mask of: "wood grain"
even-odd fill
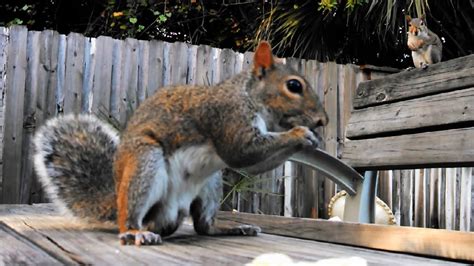
[[[346,141],[342,158],[347,163],[353,167],[363,169],[412,168],[423,165],[423,167],[438,166],[462,166],[474,164],[474,127],[465,128],[405,135],[390,137],[385,137],[370,139]]]
[[[445,92],[455,90],[461,88],[472,87],[474,84],[474,55],[467,56],[458,58],[429,66],[427,69],[415,69],[411,71],[406,71],[386,76],[382,79],[373,80],[361,83],[358,88],[354,98],[354,106],[356,109],[368,106],[397,101],[405,99],[413,98],[441,92]]]
[[[27,64],[27,29],[24,27],[14,26],[10,28],[10,41],[8,45],[7,70],[8,74],[6,77],[5,104],[4,137],[3,156],[4,164],[3,162],[2,203],[16,203],[20,202],[21,182],[21,166],[20,162],[22,157],[23,120],[25,88]]]
[[[0,265],[44,265],[59,264],[63,262],[51,256],[43,250],[28,240],[26,239],[9,227],[4,223],[0,221],[0,243],[2,243],[2,247],[0,250]]]
[[[84,58],[85,38],[81,34],[75,33],[70,33],[67,37],[66,59],[64,93],[64,109],[65,113],[80,113],[81,109],[83,84]]]
[[[274,235],[262,234],[257,237],[221,237],[199,236],[195,234],[190,223],[186,221],[176,234],[165,239],[163,245],[157,246],[136,247],[132,246],[121,246],[118,242],[115,230],[106,226],[90,227],[69,218],[60,216],[50,204],[40,205],[0,205],[0,220],[37,247],[58,259],[63,263],[70,264],[118,265],[143,264],[186,265],[243,265],[259,255],[266,253],[277,253],[286,254],[296,261],[314,261],[327,258],[336,258],[354,256],[362,258],[373,264],[393,264],[408,265],[420,263],[445,263],[450,264],[450,262],[441,260],[404,254],[399,254],[368,249]],[[217,220],[221,226],[231,226],[237,223],[224,220]],[[295,228],[282,222],[282,230]],[[320,231],[324,235],[330,235],[335,233],[330,231]],[[17,250],[12,253],[8,250],[10,254],[17,254]],[[0,240],[2,247],[5,243]],[[0,250],[0,254],[6,250]]]
[[[444,93],[434,95],[410,100],[361,109],[353,111],[349,122],[346,131],[348,138],[368,138],[372,135],[382,134],[389,135],[397,135],[407,131],[422,131],[428,127],[442,127],[444,130],[456,124],[470,122],[474,122],[474,87],[471,88]]]
[[[41,32],[33,31],[28,32],[27,55],[27,65],[25,89],[24,100],[24,113],[22,118],[23,124],[22,149],[21,174],[21,189],[20,202],[23,203],[39,202],[41,199],[41,185],[36,181],[36,177],[33,168],[33,163],[29,154],[31,148],[33,135],[37,125],[36,111],[37,107],[36,104],[39,91],[39,73],[41,68],[40,63],[40,57],[41,49],[35,49],[40,46],[40,40]]]
[[[6,81],[7,65],[8,45],[9,39],[9,28],[0,27],[0,95],[4,95],[5,91],[7,87]],[[5,102],[5,98],[0,96],[0,150],[4,151],[3,150],[4,128],[4,120],[5,116],[4,112]],[[0,152],[0,195],[2,194],[3,172],[3,152]],[[0,202],[2,202],[2,198],[0,196]]]
[[[466,233],[442,230],[380,225],[337,222],[300,218],[292,218],[276,216],[265,216],[253,214],[220,212],[219,219],[229,220],[243,223],[259,225],[265,233],[296,237],[306,239],[310,239],[377,249],[446,258],[470,261],[474,260],[474,254],[471,249],[474,245],[474,233]]]

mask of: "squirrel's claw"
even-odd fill
[[[126,245],[133,244],[137,246],[146,245],[157,245],[162,243],[162,240],[160,235],[149,231],[127,231],[127,232],[119,234],[119,238],[120,242],[122,245]]]

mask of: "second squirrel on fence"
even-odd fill
[[[426,26],[425,16],[424,15],[419,18],[411,18],[408,14],[406,18],[409,24],[408,37],[407,44],[409,48],[412,52],[412,57],[415,68],[426,68],[430,64],[434,64],[440,62],[442,57],[442,43],[439,37]]]
[[[245,170],[250,173],[259,173],[277,167],[294,153],[306,148],[315,148],[321,143],[314,129],[327,124],[328,119],[317,95],[306,80],[289,66],[282,63],[273,56],[268,42],[261,42],[256,49],[252,68],[214,86],[173,86],[160,89],[140,105],[130,119],[119,140],[118,132],[96,118],[88,115],[68,115],[51,119],[35,134],[35,169],[51,199],[61,207],[74,216],[96,221],[116,221],[119,229],[119,239],[122,244],[160,244],[162,236],[169,235],[176,231],[185,216],[191,215],[196,233],[206,235],[257,235],[261,229],[256,226],[243,226],[232,228],[219,228],[213,223],[222,197],[222,181],[221,170],[226,167]]]

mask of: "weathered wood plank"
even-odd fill
[[[413,182],[414,184],[413,178],[413,174],[414,176],[413,170],[401,170],[400,173],[400,225],[407,226],[413,226]]]
[[[187,78],[187,45],[184,43],[166,43],[165,46],[166,48],[168,45],[168,55],[165,49],[165,58],[169,59],[164,63],[168,62],[168,65],[166,67],[166,72],[165,76],[169,78],[164,80],[167,81],[165,85],[182,85],[186,84]]]
[[[460,221],[459,230],[464,231],[470,231],[471,213],[471,209],[472,203],[471,201],[472,193],[471,189],[472,185],[472,167],[467,167],[462,169],[460,187],[461,188],[459,192],[460,196]]]
[[[55,102],[56,100],[56,89],[58,82],[58,64],[59,42],[60,35],[54,31],[43,31],[41,35],[41,58],[40,56],[41,67],[38,74],[39,82],[39,90],[37,106],[37,116],[38,124],[41,125],[48,118],[56,115],[57,111]]]
[[[104,61],[107,67],[109,67],[113,70],[111,74],[111,83],[108,84],[111,86],[110,95],[110,104],[109,115],[111,119],[117,122],[116,127],[123,128],[125,124],[124,118],[126,117],[125,112],[127,111],[123,109],[123,102],[126,101],[125,94],[123,93],[124,89],[122,76],[123,68],[123,53],[124,41],[114,40],[112,45],[113,49],[112,55],[113,57],[112,61]],[[101,41],[104,42],[104,40]]]
[[[33,31],[28,32],[27,55],[27,64],[26,79],[24,99],[24,113],[22,118],[23,124],[21,172],[21,186],[20,203],[25,203],[40,202],[41,198],[41,185],[36,181],[36,177],[33,170],[33,166],[31,158],[32,146],[32,138],[37,125],[36,113],[36,104],[39,91],[39,79],[38,75],[40,70],[40,56],[41,50],[39,49],[41,32]]]
[[[212,59],[211,58],[211,47],[206,45],[200,45],[197,50],[196,67],[195,80],[195,84],[200,85],[206,85],[206,86],[210,85],[211,81],[211,70],[210,72]]]
[[[3,159],[5,163],[3,165],[2,203],[20,203],[21,181],[21,167],[22,145],[22,141],[24,102],[27,61],[27,31],[26,27],[14,26],[10,28],[10,40],[8,44],[7,69],[5,95],[5,109]]]
[[[299,218],[292,218],[276,216],[265,216],[253,214],[220,212],[217,218],[221,219],[234,221],[243,223],[259,225],[265,233],[296,237],[306,239],[310,239],[377,249],[446,258],[459,260],[474,261],[474,254],[471,249],[474,245],[474,233],[467,233],[442,230],[380,225],[336,222]]]
[[[93,90],[94,80],[94,76],[96,64],[96,44],[97,38],[85,38],[84,49],[84,69],[83,80],[82,97],[81,112],[92,113]]]
[[[56,88],[58,80],[57,70],[58,72],[59,33],[51,30],[41,31],[39,47],[39,64],[37,72],[37,88],[36,103],[32,104],[36,105],[35,110],[36,128],[43,125],[44,121],[56,114],[57,111],[55,102],[56,100]],[[41,185],[35,177],[32,188],[33,192],[31,202],[47,202],[46,195],[41,189]]]
[[[474,75],[472,75],[474,68],[474,55],[467,56],[454,59],[430,66],[428,69],[417,69],[410,71],[406,71],[384,77],[384,78],[366,82],[360,84],[354,99],[354,107],[359,108],[412,98],[441,92],[445,92],[461,88],[470,87],[474,86]]]
[[[113,62],[115,62],[117,54],[115,54],[116,49],[115,42],[111,37],[105,36],[101,36],[96,39],[96,62],[92,92],[92,113],[97,114],[104,113],[108,115],[111,111],[111,99],[112,77],[116,77],[117,67],[113,68]]]
[[[67,40],[66,36],[61,34],[58,41],[58,48],[57,75],[57,80],[55,90],[55,108],[56,106],[55,114],[64,114],[65,88],[65,84],[66,66],[67,44]]]
[[[0,243],[3,243],[0,252],[0,265],[47,265],[65,263],[51,256],[31,242],[20,235],[12,229],[2,222],[0,220]]]
[[[153,95],[157,90],[163,86],[163,42],[154,40],[149,43],[149,58],[148,69],[149,73],[148,78],[148,84],[147,97]]]
[[[401,193],[401,171],[399,170],[398,170],[389,171],[392,173],[392,186],[393,190],[392,195],[392,205],[391,207],[395,217],[398,225],[400,225],[401,217],[400,207]]]
[[[5,102],[4,93],[6,89],[6,79],[8,50],[9,34],[9,28],[0,27],[0,150],[4,151],[3,150],[4,128],[4,124]],[[3,152],[0,152],[0,196],[2,193],[3,171]]]
[[[243,265],[259,255],[266,253],[280,253],[288,255],[297,261],[314,261],[326,258],[334,258],[356,256],[365,259],[368,263],[385,264],[396,262],[403,265],[418,263],[440,263],[445,261],[410,255],[393,253],[295,238],[264,234],[257,237],[230,237],[222,236],[218,237],[200,236],[194,233],[190,223],[186,221],[179,231],[172,236],[164,239],[164,245],[142,247],[122,246],[118,243],[115,230],[109,227],[96,227],[89,229],[73,220],[58,215],[50,205],[0,205],[0,218],[11,228],[22,235],[37,246],[67,264],[105,264],[110,265],[149,264],[184,265]],[[225,226],[236,225],[231,221],[217,220],[218,224]],[[326,236],[334,234],[333,232],[321,230],[321,235]],[[287,227],[283,223],[283,230],[292,230],[294,226]],[[384,236],[379,234],[377,240]],[[301,228],[294,232],[300,232]]]
[[[293,167],[294,163],[292,162],[287,161],[284,165],[284,177],[285,175],[284,182],[284,206],[283,215],[286,217],[293,217],[293,205],[292,200],[293,182],[292,177]]]
[[[197,85],[196,75],[197,71],[196,67],[197,65],[197,60],[198,46],[196,45],[188,45],[188,50],[187,63],[188,69],[187,80],[187,84],[193,85]]]
[[[339,142],[340,136],[338,136],[339,130],[340,115],[338,101],[338,69],[335,62],[329,62],[324,69],[325,74],[323,79],[324,85],[323,84],[325,98],[324,99],[324,107],[329,118],[330,116],[329,123],[324,128],[324,139],[325,145],[324,149],[332,156],[338,156]],[[335,183],[329,179],[325,179],[324,182],[325,193],[324,197],[323,218],[327,217],[327,206],[332,198],[335,194]]]
[[[248,70],[252,68],[253,66],[253,61],[254,53],[252,52],[245,52],[243,56],[242,70]]]
[[[150,58],[149,49],[149,42],[141,40],[138,43],[138,59],[137,63],[138,67],[137,93],[138,105],[144,101],[147,97],[148,85],[149,77],[148,79],[149,71],[149,56]]]
[[[399,136],[360,140],[346,141],[342,159],[347,163],[355,168],[368,169],[405,168],[413,168],[420,165],[424,167],[437,166],[454,166],[473,165],[474,159],[474,127],[466,128],[406,135]]]
[[[122,72],[121,81],[120,96],[122,100],[119,105],[121,110],[120,113],[120,121],[122,124],[126,123],[138,106],[138,65],[137,63],[139,59],[138,40],[129,38],[127,38],[123,44],[122,65]]]
[[[414,171],[414,226],[421,227],[426,227],[425,213],[426,211],[426,195],[424,189],[426,185],[426,178],[423,170],[418,169]]]
[[[445,130],[452,124],[470,122],[474,122],[474,87],[472,88],[438,94],[410,100],[356,110],[353,112],[346,130],[348,138],[362,138],[366,136],[381,134],[400,134],[404,131],[413,130],[421,131],[425,128],[429,127],[442,126]]]
[[[214,85],[220,82],[221,80],[221,73],[220,62],[221,50],[217,48],[211,48],[210,51],[210,58],[211,58],[209,71],[210,73],[210,85]]]
[[[439,228],[438,215],[439,217],[439,208],[440,200],[439,202],[438,192],[440,173],[440,169],[438,168],[433,168],[435,169],[431,169],[430,180],[429,199],[430,197],[429,218],[429,224],[431,228]]]
[[[451,230],[455,230],[456,210],[456,202],[455,198],[456,190],[456,168],[446,168],[446,178],[445,180],[446,184],[445,191],[441,192],[445,194],[445,212],[446,216],[445,219],[445,223],[446,229]]]
[[[70,33],[67,37],[65,76],[64,93],[64,113],[81,113],[82,98],[84,61],[85,42],[86,40],[83,35],[76,33]]]
[[[445,190],[446,192],[446,169],[444,168],[440,170],[439,182],[438,185],[439,185],[438,192],[438,196],[440,204],[438,205],[439,209],[439,212],[438,210],[439,215],[438,219],[439,227],[440,228],[446,229],[446,207],[445,209],[446,201],[446,195]]]
[[[219,69],[220,76],[219,80],[222,81],[228,79],[233,76],[235,75],[235,54],[232,50],[228,49],[223,49],[220,54],[220,58],[219,63],[220,71]]]

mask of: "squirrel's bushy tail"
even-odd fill
[[[51,119],[37,131],[34,141],[35,152],[34,157],[35,170],[50,199],[60,207],[77,217],[101,221],[115,220],[116,212],[115,187],[113,175],[113,157],[119,141],[118,133],[110,126],[91,115],[66,115]]]

